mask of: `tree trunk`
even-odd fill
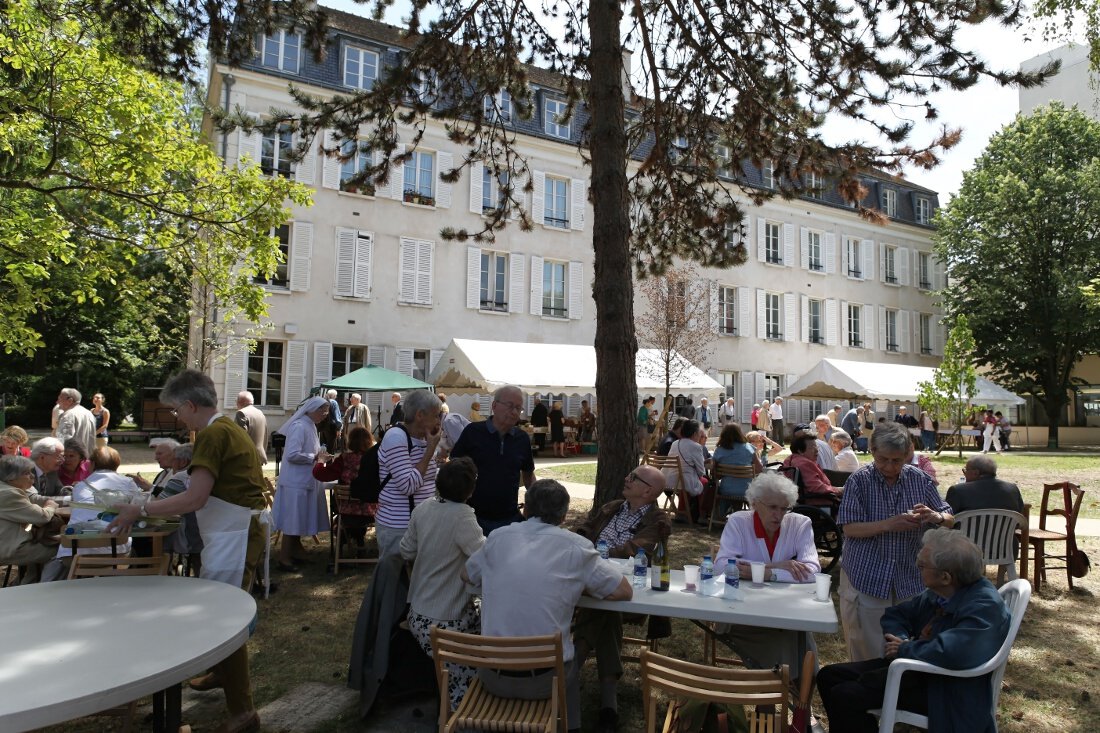
[[[630,230],[627,203],[627,160],[622,72],[623,61],[620,28],[622,10],[619,0],[597,0],[590,5],[588,21],[591,41],[590,82],[587,99],[590,111],[591,191],[594,212],[593,227],[594,272],[593,296],[596,308],[596,387],[600,408],[598,414],[599,450],[594,509],[620,495],[625,476],[636,466],[635,419],[638,409],[636,362],[637,343],[634,322],[632,266],[629,247]]]
[[[1046,414],[1048,425],[1048,440],[1047,445],[1048,449],[1057,449],[1059,445],[1059,424],[1061,411],[1067,402],[1063,392],[1048,389],[1040,403],[1043,407]]]

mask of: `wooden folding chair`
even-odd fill
[[[723,501],[734,502],[731,511],[736,511],[747,506],[744,498],[724,497],[719,493],[721,479],[727,477],[747,479],[755,478],[755,472],[752,465],[742,466],[715,464],[712,473],[712,482],[715,487],[714,501],[708,525],[708,532],[712,530],[715,523],[725,526],[726,517],[717,518],[720,505]]]
[[[341,554],[348,537],[345,516],[369,516],[366,509],[367,503],[353,497],[350,492],[350,485],[337,484],[333,491],[334,507],[332,508],[333,516],[332,542],[334,551],[333,556],[333,575],[337,574],[341,564],[374,564],[378,563],[378,557],[361,558],[356,556],[345,556]]]
[[[687,509],[688,496],[684,490],[684,481],[681,461],[679,456],[664,456],[648,453],[643,455],[642,463],[657,468],[663,473],[667,470],[674,470],[676,478],[674,486],[665,490],[665,500],[664,509],[673,511],[674,515],[681,518],[690,524],[690,513]],[[682,504],[685,509],[680,509],[678,504]]]
[[[1081,503],[1085,492],[1077,485],[1070,482],[1061,482],[1053,484],[1044,484],[1042,502],[1040,506],[1039,525],[1038,529],[1030,529],[1027,539],[1034,548],[1034,574],[1033,587],[1038,593],[1042,582],[1046,582],[1046,559],[1064,562],[1051,569],[1066,569],[1069,588],[1073,589],[1073,577],[1071,572],[1069,559],[1076,551],[1075,526]],[[1065,522],[1065,533],[1048,529],[1048,519],[1053,516],[1061,516]],[[1048,543],[1064,543],[1065,550],[1062,554],[1046,552],[1046,545]],[[1060,493],[1061,507],[1051,508],[1051,497]]]
[[[67,579],[118,576],[136,576],[167,575],[169,560],[167,555],[144,557],[117,556],[98,554],[92,555],[85,554],[74,556]]]
[[[657,690],[663,691],[671,697],[662,731],[666,733],[672,732],[678,709],[685,698],[720,704],[752,706],[746,713],[750,733],[784,733],[788,730],[789,690],[789,671],[786,665],[781,665],[778,670],[725,669],[678,660],[648,651],[642,651],[641,671],[647,733],[655,733],[657,714]],[[766,710],[775,705],[775,712],[756,712]]]
[[[434,664],[440,692],[439,733],[469,730],[497,731],[503,733],[552,733],[566,730],[567,723],[565,678],[561,632],[545,636],[521,637],[493,637],[461,633],[434,627],[430,630]],[[499,698],[487,692],[475,676],[455,713],[450,713],[449,702],[447,663],[469,667],[516,671],[552,669],[551,694],[549,698],[538,700],[526,700]]]

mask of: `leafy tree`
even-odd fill
[[[918,0],[888,3],[740,4],[717,1],[644,0],[533,4],[518,0],[412,0],[407,25],[407,53],[368,90],[319,100],[292,88],[300,113],[274,111],[266,127],[288,124],[302,133],[299,155],[320,127],[337,130],[337,146],[366,129],[361,147],[384,152],[387,159],[361,176],[379,184],[412,151],[430,118],[443,121],[453,141],[469,148],[457,169],[440,173],[453,181],[467,164],[485,161],[506,181],[503,206],[479,232],[443,232],[447,237],[489,239],[522,206],[531,173],[516,146],[516,134],[484,105],[484,98],[506,88],[520,116],[532,114],[531,64],[536,63],[562,80],[560,90],[569,104],[564,117],[584,126],[591,173],[596,318],[597,386],[601,435],[631,433],[636,404],[633,274],[659,274],[679,256],[716,266],[738,265],[745,257],[745,246],[725,247],[725,228],[740,228],[744,214],[738,193],[757,203],[774,194],[793,198],[829,178],[865,217],[880,216],[862,203],[867,193],[858,176],[870,167],[896,171],[904,164],[934,166],[939,152],[957,141],[958,131],[946,129],[929,141],[910,142],[911,113],[934,118],[938,113],[923,97],[941,86],[965,89],[987,75],[1003,83],[1036,84],[1043,76],[996,72],[956,40],[959,26],[987,21],[1018,22],[1019,5],[948,0],[932,6]],[[92,0],[93,8],[109,11],[123,48],[141,55],[151,68],[180,73],[194,66],[192,41],[207,38],[213,54],[232,63],[253,55],[256,33],[290,23],[303,30],[314,53],[325,53],[324,10],[302,0],[279,5],[259,0]],[[601,445],[596,504],[615,496],[635,457],[628,440]],[[640,96],[623,85],[624,11],[631,13],[624,40],[639,52]],[[775,166],[776,190],[749,187],[742,165],[760,167],[766,159]],[[820,133],[827,116],[849,120],[852,140],[829,141]],[[434,74],[433,92],[419,97],[412,89],[422,74]],[[414,129],[401,140],[406,152],[396,153],[398,124]],[[229,109],[221,125],[250,124]],[[370,1],[378,18],[393,0]],[[519,226],[531,227],[530,217],[521,212]]]
[[[269,229],[287,219],[284,202],[307,203],[306,190],[282,179],[266,180],[256,170],[224,170],[214,152],[193,132],[185,112],[186,99],[182,85],[137,69],[110,50],[100,23],[79,2],[16,0],[0,9],[0,290],[0,338],[6,353],[29,355],[45,345],[42,329],[34,326],[36,314],[70,301],[81,308],[98,309],[105,307],[104,293],[139,292],[142,264],[152,257],[175,278],[211,285],[222,317],[240,315],[255,322],[265,313],[263,290],[252,282],[255,275],[274,271],[280,253]],[[78,275],[59,279],[62,271]]]
[[[919,383],[918,403],[939,423],[950,421],[954,428],[951,437],[955,438],[961,459],[962,445],[961,431],[966,422],[966,417],[976,390],[977,372],[973,365],[975,342],[965,314],[959,314],[953,327],[948,336],[940,366],[933,371],[932,381]],[[948,441],[943,441],[937,451],[938,456]]]
[[[975,338],[975,362],[988,365],[992,377],[1017,390],[1037,395],[1050,425],[1048,444],[1057,448],[1060,414],[1068,402],[1072,370],[1083,355],[1100,350],[1100,308],[1082,289],[1100,275],[1100,124],[1081,112],[1056,103],[1017,119],[994,136],[972,170],[965,174],[960,193],[939,216],[936,250],[947,264],[950,284],[944,293],[944,305],[949,317],[966,314]]]

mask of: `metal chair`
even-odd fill
[[[1062,482],[1053,484],[1044,484],[1042,503],[1040,507],[1039,528],[1029,530],[1027,540],[1034,548],[1034,573],[1033,586],[1036,592],[1041,588],[1041,583],[1046,581],[1046,559],[1062,561],[1065,565],[1058,565],[1051,569],[1065,568],[1070,589],[1073,589],[1073,577],[1071,572],[1069,559],[1076,551],[1075,526],[1084,492],[1079,486],[1070,482]],[[1047,529],[1048,517],[1061,516],[1065,521],[1065,533]],[[1046,551],[1047,542],[1054,543],[1065,542],[1065,551],[1061,554],[1051,554]],[[1060,492],[1062,501],[1060,508],[1051,508],[1051,496]]]
[[[752,479],[755,475],[754,467],[750,465],[746,466],[715,464],[712,471],[712,481],[715,488],[715,496],[708,526],[708,532],[712,530],[715,523],[725,525],[725,517],[717,519],[720,504],[724,501],[733,503],[732,511],[736,511],[747,506],[743,497],[723,497],[718,491],[721,479],[727,477]]]
[[[1015,580],[1018,576],[1016,568],[1016,554],[1015,539],[1018,527],[1022,530],[1023,541],[1027,543],[1027,520],[1024,514],[1004,509],[981,509],[961,512],[955,516],[955,526],[981,548],[984,564],[998,566],[997,583],[999,587],[1004,582],[1006,574],[1008,580]]]
[[[889,665],[883,707],[879,710],[870,710],[872,714],[880,717],[879,733],[891,733],[897,722],[928,729],[928,716],[896,709],[902,675],[906,672],[917,672],[963,678],[972,678],[989,674],[992,693],[992,710],[996,713],[1001,685],[1014,640],[1017,634],[1031,595],[1031,587],[1026,579],[1016,579],[1005,584],[998,590],[1012,615],[1007,636],[997,654],[983,665],[965,670],[950,670],[922,661],[910,659],[896,659]]]
[[[565,677],[561,631],[552,635],[525,637],[496,637],[468,634],[432,627],[431,632],[434,665],[440,693],[439,732],[446,733],[462,730],[483,730],[507,733],[551,733],[559,730],[564,732],[567,725]],[[551,693],[549,698],[536,700],[509,699],[496,697],[485,690],[476,676],[455,712],[450,712],[447,663],[469,667],[516,671],[552,669]]]

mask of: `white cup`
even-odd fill
[[[764,562],[755,562],[751,562],[751,575],[754,586],[762,586],[764,582],[765,566]]]
[[[685,590],[691,591],[695,591],[698,585],[700,574],[700,565],[684,565],[685,585]]]
[[[830,600],[831,580],[831,576],[823,573],[817,573],[815,576],[815,597],[817,601],[825,602]]]

